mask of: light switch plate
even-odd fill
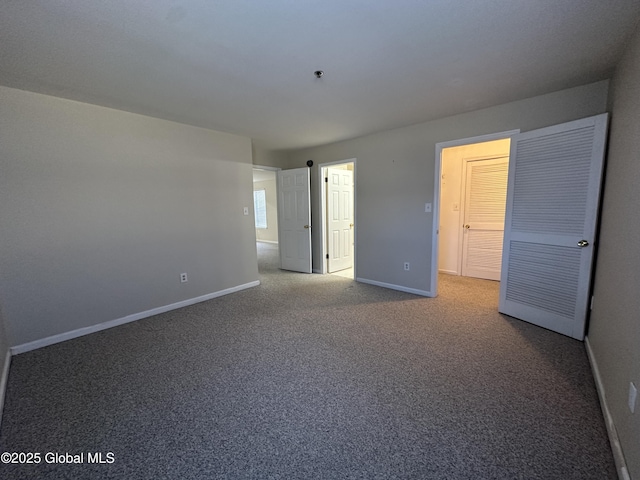
[[[430,203],[425,203],[425,212],[431,212],[432,210],[432,204]]]
[[[249,209],[248,207],[244,207],[244,214],[245,216],[249,215]]]

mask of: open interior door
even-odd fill
[[[288,170],[281,170],[277,172],[278,188],[278,216],[280,263],[281,269],[305,273],[312,273],[310,191],[310,171],[308,167]]]
[[[353,171],[345,169],[327,168],[326,184],[327,188],[327,222],[328,272],[332,273],[353,267],[353,229],[354,225],[353,190]]]
[[[589,300],[591,273],[596,235],[607,126],[607,113],[589,118],[515,135],[511,141],[511,145],[499,311],[506,314],[580,340],[584,339]]]

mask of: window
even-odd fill
[[[254,191],[254,200],[255,222],[255,228],[266,229],[267,227],[266,200],[266,194],[264,189]]]

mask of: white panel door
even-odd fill
[[[278,212],[280,263],[282,269],[306,273],[312,273],[311,238],[310,185],[310,172],[308,167],[303,168],[278,171]]]
[[[328,264],[327,268],[329,273],[351,268],[353,264],[353,228],[354,224],[353,213],[353,171],[334,168],[327,168],[327,225]]]
[[[506,314],[583,341],[589,302],[591,273],[594,251],[607,125],[607,114],[516,135],[512,138],[511,147],[499,311]]]
[[[479,278],[494,280],[500,280],[502,257],[502,252],[509,157],[479,160],[470,160],[466,162],[466,173],[463,236],[462,275]]]

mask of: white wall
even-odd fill
[[[10,339],[13,346],[253,282],[258,281],[254,218],[243,214],[243,207],[252,205],[252,149],[251,139],[0,86],[0,221],[2,238],[0,242],[0,298]],[[188,272],[189,282],[180,284],[179,273]]]
[[[318,218],[318,164],[357,157],[357,179],[356,258],[358,277],[424,292],[431,292],[430,282],[433,221],[433,213],[425,213],[424,203],[434,201],[435,143],[517,129],[525,131],[606,112],[608,82],[605,81],[407,127],[329,145],[291,152],[286,168],[303,167],[310,158],[314,161],[311,183],[312,197],[312,218]],[[314,269],[320,269],[320,240],[314,230],[313,245]],[[411,262],[411,271],[402,270],[405,261]]]
[[[256,229],[256,239],[269,242],[278,242],[277,202],[276,182],[275,173],[273,171],[273,179],[264,181],[254,182],[253,186],[254,190],[265,190],[267,215],[267,229]]]
[[[463,178],[463,166],[465,159],[474,158],[483,158],[509,156],[510,139],[498,140],[446,148],[442,150],[440,205],[439,254],[438,264],[439,271],[452,274],[461,274],[460,247],[463,219],[461,215],[464,203]]]
[[[257,166],[276,167],[280,168],[286,163],[288,156],[288,152],[280,150],[273,150],[262,148],[253,144],[252,149],[253,164]]]
[[[630,381],[640,389],[640,242],[640,223],[637,218],[640,204],[640,26],[615,73],[611,86],[611,99],[612,111],[599,243],[594,286],[594,302],[588,333],[593,356],[600,372],[607,404],[615,424],[631,478],[640,480],[640,397],[637,401],[635,414],[631,414],[627,404]]]

